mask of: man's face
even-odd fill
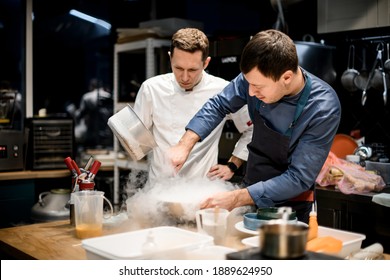
[[[286,93],[286,85],[284,82],[283,76],[276,82],[260,73],[256,67],[251,70],[251,71],[244,75],[249,84],[249,95],[254,96],[265,103],[268,104],[274,103],[280,100]]]
[[[192,90],[194,86],[198,84],[202,77],[202,72],[207,66],[209,62],[209,57],[204,63],[202,60],[202,55],[201,51],[197,51],[193,53],[183,51],[179,49],[175,49],[173,55],[171,55],[171,67],[179,86],[186,90]]]

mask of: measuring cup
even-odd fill
[[[103,223],[103,201],[105,200],[110,207],[110,215],[104,218],[110,218],[113,214],[113,207],[109,200],[104,196],[104,192],[100,191],[88,190],[83,191],[75,192],[71,194],[74,205],[75,213],[75,226],[76,236],[81,239],[93,237],[100,236],[102,235]]]
[[[223,245],[225,240],[227,225],[227,218],[230,212],[228,210],[220,208],[207,208],[209,209],[204,209],[196,211],[196,221],[198,232],[206,234],[212,236],[214,239],[214,245]]]

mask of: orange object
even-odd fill
[[[318,237],[311,240],[307,242],[306,246],[306,250],[309,251],[315,252],[330,253],[336,253],[340,252],[343,246],[342,241],[337,239],[330,236],[325,236],[323,237]]]
[[[314,200],[314,192],[313,190],[309,190],[307,191],[306,191],[297,196],[297,197],[290,199],[290,201],[304,201],[313,202]]]
[[[312,210],[309,215],[310,215],[309,220],[309,224],[308,237],[307,239],[308,241],[313,240],[313,239],[318,237],[318,225],[316,207],[316,203],[315,201],[312,205]]]
[[[351,136],[344,134],[336,134],[336,135],[333,141],[330,151],[334,153],[338,158],[345,159],[346,155],[350,155],[355,153],[354,152],[358,146],[358,145],[355,140]]]
[[[317,214],[316,212],[312,212],[310,213],[309,224],[308,237],[307,239],[308,241],[313,240],[313,239],[318,237],[318,227]]]

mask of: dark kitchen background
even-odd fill
[[[33,92],[33,116],[45,107],[48,115],[65,115],[67,105],[73,103],[78,105],[83,94],[87,92],[90,78],[99,78],[110,92],[114,88],[114,47],[118,39],[117,29],[137,29],[140,22],[171,18],[178,18],[202,23],[205,33],[210,37],[212,58],[208,71],[228,79],[235,77],[239,72],[238,64],[241,51],[251,36],[262,29],[277,28],[283,30],[296,42],[302,66],[326,80],[335,88],[342,105],[342,117],[339,133],[365,138],[365,143],[382,147],[390,144],[389,100],[384,105],[382,88],[370,88],[367,92],[367,100],[364,107],[361,103],[362,89],[347,90],[340,80],[348,65],[349,50],[352,44],[355,50],[354,67],[362,73],[365,60],[367,71],[371,70],[376,59],[378,46],[383,49],[383,61],[387,60],[390,40],[390,0],[195,0],[0,0],[0,81],[6,80],[26,99],[26,92]],[[0,211],[9,215],[0,218],[0,227],[21,222],[29,222],[31,208],[38,200],[38,195],[53,188],[70,186],[71,177],[66,173],[67,178],[45,178],[37,180],[17,180],[1,181]],[[30,42],[26,42],[26,3],[33,2],[32,75],[32,90],[26,82],[27,53]],[[123,194],[114,186],[112,170],[101,170],[95,180],[98,189],[103,190],[109,198]],[[322,205],[331,204],[329,217],[341,216],[340,222],[331,221],[333,227],[346,229],[343,224],[346,219],[344,196],[341,202],[325,197]],[[40,159],[51,159],[49,169],[65,169],[63,160],[66,156],[52,153],[49,158],[37,153],[31,156],[33,164],[38,164]],[[106,21],[112,26],[109,30],[78,18],[68,13],[73,9]],[[374,229],[373,220],[363,203],[354,208],[364,211],[356,217],[364,229]],[[140,72],[145,72],[145,61],[143,55],[141,59],[127,59],[126,63]],[[360,25],[355,28],[351,27],[343,11],[356,15]],[[0,157],[0,172],[14,168],[2,153]],[[58,120],[52,118],[53,123],[43,125],[50,133],[59,126]],[[3,148],[8,134],[0,129],[0,144]],[[327,22],[323,15],[331,17],[338,24],[336,28]],[[223,150],[224,145],[220,145],[220,154],[224,151],[225,161],[231,152]],[[46,121],[38,118],[28,125],[40,127],[39,121]],[[347,227],[350,231],[364,232],[357,227]],[[377,27],[374,19],[385,19]],[[142,83],[144,77],[138,77],[135,84]],[[127,175],[113,177],[128,180]],[[278,3],[282,4],[282,14],[278,8]],[[380,240],[367,238],[367,242]],[[70,130],[70,125],[64,124],[65,128]],[[235,128],[225,127],[228,132]],[[342,208],[337,212],[333,211],[337,207]],[[24,167],[18,163],[18,170]],[[34,152],[39,149],[27,149]]]
[[[84,93],[88,91],[89,80],[95,76],[102,79],[106,87],[112,90],[113,80],[113,47],[117,39],[116,28],[137,28],[142,21],[175,17],[203,22],[206,33],[214,44],[222,47],[212,50],[213,59],[208,71],[229,79],[238,74],[238,65],[219,67],[218,55],[238,55],[250,36],[260,30],[276,27],[278,16],[276,1],[228,0],[105,0],[33,0],[33,69],[34,115],[41,108],[46,108],[49,113],[65,112],[64,106],[70,102],[77,104]],[[350,92],[341,86],[340,78],[347,67],[348,52],[351,44],[355,45],[355,69],[362,69],[362,50],[366,49],[366,65],[369,71],[375,61],[377,44],[383,41],[385,48],[389,41],[390,31],[389,27],[371,28],[351,31],[317,34],[317,0],[296,0],[294,1],[283,1],[284,25],[280,27],[296,41],[308,40],[334,47],[332,63],[337,75],[332,85],[337,91],[342,104],[343,116],[339,132],[349,134],[356,131],[369,142],[390,143],[389,102],[384,106],[381,90],[369,89],[366,106],[361,105],[361,90]],[[1,77],[16,82],[16,87],[23,91],[23,78],[20,72],[22,52],[19,48],[23,40],[19,29],[23,31],[23,12],[24,0],[0,0],[1,6],[0,13],[1,17],[0,32],[10,40],[1,43]],[[73,17],[68,13],[72,8],[106,21],[112,25],[110,31],[100,29],[92,24]],[[6,31],[7,22],[13,22],[16,28],[11,35]],[[384,60],[388,59],[385,51]]]

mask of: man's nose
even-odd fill
[[[188,72],[189,71],[183,71],[182,76],[182,80],[185,81],[189,80],[190,76]]]
[[[250,96],[255,96],[256,90],[253,86],[249,85],[249,87],[248,92]]]

